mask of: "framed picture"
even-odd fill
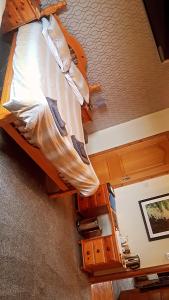
[[[152,198],[146,199],[139,201],[139,204],[143,218],[149,241],[166,238],[169,237],[169,194],[163,194],[165,195],[160,195]]]

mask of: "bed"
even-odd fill
[[[66,3],[62,2],[40,10],[39,5],[39,1],[15,1],[7,0],[6,7],[2,21],[2,31],[5,33],[14,30],[13,39],[1,97],[0,116],[0,125],[26,152],[42,169],[48,176],[58,187],[58,192],[50,194],[51,199],[63,195],[72,194],[78,192],[87,197],[95,193],[99,185],[99,182],[87,156],[85,147],[82,120],[86,121],[90,120],[89,106],[89,93],[99,90],[99,85],[94,85],[89,88],[86,84],[86,58],[83,50],[79,43],[70,35],[62,25],[56,13],[57,10],[65,7]],[[64,46],[59,51],[58,49],[63,42]],[[57,34],[61,35],[61,41],[60,41]],[[64,39],[70,48],[66,47]],[[16,32],[16,28],[20,29]]]

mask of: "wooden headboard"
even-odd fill
[[[50,15],[51,14],[55,13],[60,9],[64,8],[66,5],[66,1],[62,1],[56,4],[51,5],[43,9],[41,9],[40,4],[40,0],[6,0],[6,6],[2,22],[2,32],[5,33],[13,30],[21,26],[34,20],[40,19],[41,17]]]

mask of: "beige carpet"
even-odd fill
[[[75,220],[73,200],[70,198],[50,201],[45,194],[41,183],[42,173],[26,155],[5,135],[0,132],[0,299],[11,300],[53,300],[57,299],[62,300],[86,300],[90,299],[90,289],[85,275],[80,270],[80,249],[77,243],[77,235],[75,227]]]

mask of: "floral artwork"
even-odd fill
[[[139,206],[140,204],[141,211],[149,240],[152,241],[158,239],[166,238],[169,237],[169,194],[164,194],[166,195],[162,195],[147,199],[139,201]]]

